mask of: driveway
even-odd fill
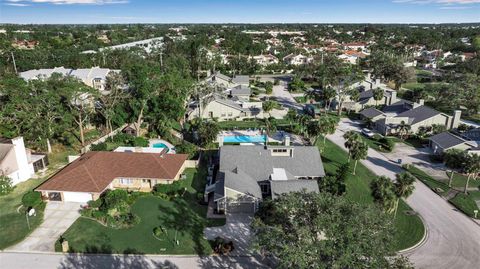
[[[416,268],[477,268],[480,261],[480,226],[460,212],[446,201],[432,191],[422,183],[417,181],[415,184],[415,190],[411,196],[406,201],[414,210],[420,214],[427,229],[427,237],[425,242],[420,246],[403,254],[409,256],[410,260],[414,263]],[[372,149],[369,149],[367,159],[361,162],[380,177],[382,175],[394,179],[396,174],[404,170],[387,156]],[[343,136],[344,132],[353,129],[358,131],[359,125],[347,119],[343,119],[339,125],[339,127],[333,135],[328,136],[329,139],[344,149],[344,141]],[[420,154],[425,154],[411,147],[408,152],[402,152],[403,163],[416,162],[423,159]]]
[[[235,250],[232,253],[232,255],[240,255],[240,256],[253,254],[249,249],[251,237],[251,232],[250,225],[252,221],[253,216],[249,214],[232,213],[227,215],[226,222],[225,226],[215,227],[209,227],[204,229],[205,236],[208,240],[212,240],[218,237],[233,241]]]
[[[48,202],[45,209],[44,216],[44,220],[41,225],[37,228],[25,239],[21,242],[7,249],[7,251],[16,251],[23,252],[25,251],[32,252],[36,251],[41,252],[54,252],[54,244],[63,232],[71,226],[80,215],[79,211],[81,203],[63,202]]]

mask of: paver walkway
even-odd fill
[[[38,251],[45,252],[54,251],[54,245],[56,241],[77,219],[80,215],[79,211],[81,203],[65,202],[48,202],[45,209],[44,216],[44,220],[41,225],[37,228],[26,238],[21,242],[7,249],[13,251]]]

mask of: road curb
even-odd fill
[[[414,245],[408,248],[401,250],[396,253],[400,254],[406,254],[415,250],[420,247],[424,245],[428,238],[429,230],[428,226],[425,221],[423,217],[419,214],[416,215],[421,219],[424,227],[424,233],[422,239]]]

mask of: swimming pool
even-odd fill
[[[167,154],[170,150],[169,147],[167,147],[169,146],[163,143],[156,143],[151,146],[154,148],[164,148],[167,150]]]
[[[233,136],[224,136],[223,138],[223,142],[226,143],[261,143],[265,142],[266,138],[266,135],[255,135],[251,136],[247,135],[237,135]]]

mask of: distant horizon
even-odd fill
[[[148,0],[0,0],[0,24],[49,24],[76,24],[94,25],[99,24],[459,24],[480,23],[480,0],[344,0],[326,1],[304,0],[207,0],[203,1],[193,0],[158,1]]]
[[[476,25],[480,26],[480,21],[476,22],[444,23],[387,23],[389,22],[381,23],[357,22],[353,23],[331,22],[320,22],[316,23],[312,22],[304,23],[301,22],[297,23],[273,22],[262,23],[236,22],[216,22],[214,23],[202,22],[197,23],[191,22],[143,22],[139,23],[135,22],[129,23],[131,22],[105,23],[10,23],[0,22],[0,25],[4,26],[7,25],[16,25],[25,26],[32,25],[36,26],[49,25],[86,25],[84,26],[91,25],[320,25],[324,26],[329,25],[408,25],[412,26],[435,25]]]

